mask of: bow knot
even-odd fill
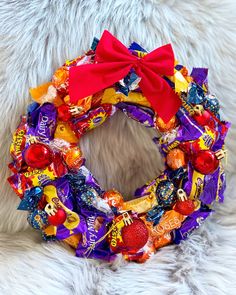
[[[151,105],[158,115],[162,118],[164,122],[168,122],[176,113],[181,105],[181,101],[177,94],[172,89],[165,79],[163,79],[162,75],[171,76],[174,74],[174,56],[172,48],[170,44],[158,48],[147,54],[143,58],[135,57],[123,44],[107,31],[104,32],[96,48],[95,63],[76,66],[69,69],[69,89],[70,101],[76,104],[78,100],[111,86],[115,83],[124,78],[130,71],[132,67],[141,79],[139,85],[144,95],[149,101]]]
[[[135,61],[133,63],[133,67],[136,71],[140,68],[142,67],[143,61],[142,63],[142,58],[137,57]]]

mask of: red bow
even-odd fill
[[[97,46],[96,50],[95,63],[71,67],[69,71],[69,93],[71,102],[76,103],[80,99],[93,94],[110,86],[122,79],[128,74],[131,68],[134,68],[136,73],[141,79],[139,85],[144,95],[149,101],[151,105],[164,122],[168,122],[176,113],[181,105],[181,101],[177,94],[172,89],[162,76],[174,76],[174,56],[172,48],[170,44],[161,47],[156,49],[142,58],[139,58],[131,54],[125,46],[111,34],[105,30]]]

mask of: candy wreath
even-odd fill
[[[169,244],[178,244],[189,236],[212,212],[214,202],[224,202],[225,176],[222,160],[225,156],[224,140],[230,124],[220,120],[219,103],[216,97],[208,92],[207,68],[194,68],[189,75],[187,68],[175,61],[171,45],[165,45],[149,53],[134,41],[128,49],[106,30],[99,41],[95,38],[89,51],[72,61],[68,61],[54,73],[51,81],[30,90],[31,97],[35,101],[28,106],[27,115],[21,116],[21,121],[13,136],[10,152],[13,160],[9,167],[13,173],[7,180],[21,200],[18,209],[28,211],[28,222],[35,229],[40,231],[45,241],[62,240],[74,248],[77,256],[112,261],[120,252],[127,261],[144,262],[160,248]],[[79,146],[79,139],[89,131],[99,126],[119,110],[148,128],[154,128],[157,132],[157,137],[153,139],[165,160],[166,168],[161,175],[135,191],[135,199],[125,202],[121,193],[113,189],[104,191],[85,165],[85,161]]]

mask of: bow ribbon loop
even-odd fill
[[[152,51],[141,58],[132,55],[126,47],[108,31],[105,30],[96,48],[95,63],[71,67],[69,71],[69,89],[70,101],[76,104],[78,100],[111,86],[115,83],[122,79],[130,72],[131,68],[134,68],[137,74],[141,79],[139,85],[144,95],[148,100],[155,111],[162,118],[164,122],[168,122],[176,113],[181,105],[181,101],[177,94],[172,89],[163,76],[170,76],[174,75],[174,54],[170,44],[165,45]]]

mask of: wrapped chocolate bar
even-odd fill
[[[188,216],[181,226],[173,231],[173,241],[175,244],[179,244],[181,241],[187,239],[192,232],[201,225],[204,220],[211,214],[212,210],[205,206],[206,207],[201,207],[199,210],[195,211],[192,215]]]
[[[57,113],[56,109],[54,105],[50,103],[45,103],[37,109],[34,110],[30,115],[30,121],[32,122],[31,125],[35,128],[33,134],[34,136],[38,137],[41,141],[46,143],[53,138],[56,126]]]
[[[71,121],[69,121],[69,125],[76,135],[79,138],[87,132],[99,126],[106,121],[106,119],[113,115],[115,111],[115,109],[112,105],[108,104],[104,104],[97,108],[89,111],[85,114],[81,116],[74,118],[73,117]]]
[[[83,207],[81,210],[81,214],[86,221],[86,226],[87,226],[86,230],[82,235],[81,241],[80,241],[76,250],[76,256],[82,257],[102,259],[107,261],[111,260],[112,254],[110,250],[109,245],[106,240],[106,236],[108,229],[108,225],[112,219],[102,212],[95,209],[87,209]]]
[[[27,120],[25,116],[22,116],[21,121],[13,136],[12,142],[10,148],[10,153],[14,161],[16,170],[20,170],[23,163],[23,159],[22,152],[24,150],[26,142],[26,135],[28,126],[27,125]]]
[[[154,117],[154,112],[149,108],[139,107],[135,105],[121,102],[117,104],[116,103],[116,107],[124,112],[127,116],[128,117],[135,120],[135,121],[139,122],[147,127],[154,127],[153,119]]]
[[[159,249],[170,244],[178,244],[189,236],[212,212],[212,207],[216,201],[223,203],[226,185],[223,161],[226,154],[225,140],[230,124],[220,119],[218,99],[209,92],[207,76],[208,70],[204,68],[194,68],[190,75],[186,67],[177,62],[170,44],[162,46],[149,53],[141,46],[134,41],[128,49],[106,30],[100,40],[95,38],[90,49],[85,54],[66,62],[55,71],[51,81],[30,89],[33,102],[27,108],[27,116],[22,116],[20,123],[14,133],[10,151],[12,158],[9,168],[12,174],[8,178],[9,183],[20,199],[18,210],[27,211],[29,225],[40,232],[43,240],[48,242],[63,241],[72,247],[78,257],[99,259],[111,261],[121,254],[127,261],[143,263]],[[157,135],[152,139],[158,146],[165,168],[158,176],[135,190],[134,198],[127,198],[113,187],[105,191],[85,165],[85,160],[80,144],[81,137],[102,124],[117,111],[122,112],[128,117],[152,129]]]

